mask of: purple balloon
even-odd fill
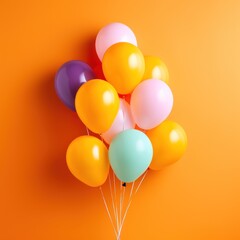
[[[55,89],[57,93],[58,96],[66,106],[75,111],[75,96],[77,92],[81,85],[85,83],[87,81],[95,78],[95,75],[93,71],[89,65],[81,61],[80,61],[75,60],[64,63],[57,72],[55,78]]]

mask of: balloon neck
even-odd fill
[[[126,182],[125,182],[121,185],[124,187],[126,187]]]

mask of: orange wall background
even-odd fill
[[[180,123],[185,129],[188,135],[189,144],[187,152],[182,160],[161,172],[150,172],[142,185],[129,211],[123,230],[121,239],[202,240],[240,240],[240,141],[240,1],[207,0],[199,1],[181,0],[160,1],[154,0],[147,1],[69,0],[36,1],[24,0],[20,1],[2,0],[0,4],[0,46],[1,92],[0,96],[1,112],[0,216],[0,239],[6,240],[55,239],[60,240],[99,239],[115,239],[98,189],[88,187],[77,181],[69,172],[65,163],[65,152],[68,145],[74,138],[85,133],[84,128],[74,113],[67,109],[58,99],[54,91],[54,75],[59,66],[67,60],[78,59],[94,64],[92,57],[94,39],[99,29],[108,23],[115,21],[120,21],[130,26],[136,34],[141,49],[144,53],[161,57],[169,67],[171,87],[175,98],[174,108],[170,118]]]

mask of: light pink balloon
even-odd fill
[[[122,99],[120,99],[120,105],[118,113],[110,129],[104,133],[102,135],[103,139],[109,144],[110,144],[113,138],[119,133],[125,130],[129,129],[133,129],[135,126],[135,125],[130,108],[129,104],[126,101]]]
[[[100,60],[102,61],[103,56],[107,49],[114,44],[120,42],[127,42],[137,46],[137,41],[135,36],[133,32],[129,27],[124,24],[120,23],[110,23],[101,29],[98,33],[95,44],[97,54]]]
[[[150,129],[155,127],[165,120],[171,112],[173,104],[173,96],[171,90],[168,85],[164,82],[160,80],[154,79],[149,79],[140,83],[134,90],[132,94],[131,99],[130,105],[134,120],[139,127],[143,129]]]

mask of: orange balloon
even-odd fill
[[[169,81],[169,75],[168,70],[165,64],[160,58],[153,56],[144,56],[145,62],[145,71],[143,76],[143,80],[150,79],[159,79],[167,83],[168,85]]]
[[[140,50],[136,46],[129,43],[124,42],[120,42],[111,46],[104,55],[102,62],[103,71],[107,81],[111,83],[115,88],[119,94],[127,94],[131,93],[134,89],[141,81],[144,73],[145,67],[144,59],[143,55]]]
[[[99,134],[107,131],[111,126],[118,112],[120,101],[117,93],[113,86],[109,83],[103,80],[98,79],[94,79],[87,82],[82,85],[79,89],[76,95],[75,101],[75,105],[77,113],[79,117],[82,121],[91,131]]]
[[[69,146],[67,150],[66,157],[67,164],[69,169],[74,176],[79,180],[88,185],[94,187],[101,186],[106,180],[109,172],[109,168],[108,151],[104,143],[97,138],[92,136],[81,136],[72,141]]]
[[[186,134],[184,130],[178,123],[171,121],[165,121],[156,127],[152,129],[147,131],[146,134],[149,138],[152,144],[153,148],[153,158],[149,168],[153,170],[159,170],[166,166],[175,162],[180,159],[186,150],[187,144],[187,138]]]

